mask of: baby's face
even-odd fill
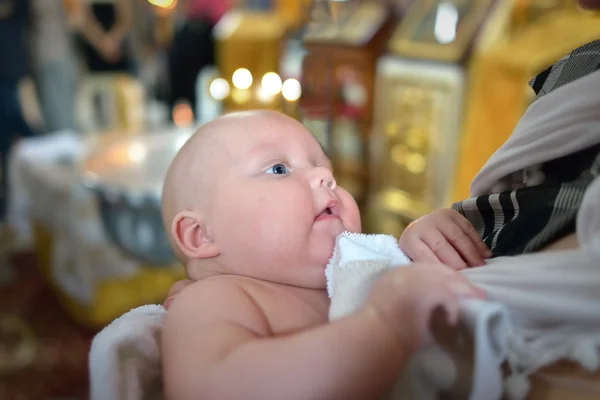
[[[356,202],[347,191],[337,185],[332,174],[330,162],[313,136],[298,122],[283,116],[277,116],[251,125],[234,134],[225,133],[219,140],[226,149],[226,155],[213,165],[216,170],[210,171],[216,181],[207,220],[211,235],[220,252],[219,262],[235,273],[269,281],[311,288],[325,288],[324,268],[332,254],[336,236],[345,231],[360,232],[360,216]]]

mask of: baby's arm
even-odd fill
[[[167,398],[174,400],[197,399],[312,399],[319,400],[336,399],[376,399],[390,389],[405,363],[421,343],[428,329],[431,313],[440,306],[445,307],[450,323],[456,323],[458,312],[458,299],[460,295],[482,295],[466,281],[462,275],[442,265],[415,263],[408,267],[398,268],[379,279],[364,307],[354,314],[343,319],[305,330],[274,337],[264,313],[244,290],[228,282],[215,280],[195,283],[180,294],[172,304],[167,315],[163,336],[163,371]]]
[[[345,319],[309,330],[272,338],[266,318],[257,306],[241,288],[219,281],[206,281],[194,284],[179,295],[169,309],[163,336],[163,360],[166,397],[173,400],[198,399],[298,399],[329,399],[376,398],[396,377],[403,360],[409,356],[408,349],[402,347],[394,334],[375,312],[360,312]]]

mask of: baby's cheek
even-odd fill
[[[353,197],[349,193],[342,189],[343,191],[339,196],[343,207],[342,216],[342,221],[346,230],[350,232],[359,233],[362,231],[361,226],[361,218],[359,210],[357,205]]]
[[[343,221],[344,223],[344,227],[346,231],[356,233],[361,233],[362,231],[360,216],[358,212],[354,216],[350,217],[345,221]]]

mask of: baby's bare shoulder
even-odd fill
[[[167,312],[162,333],[163,369],[165,391],[170,398],[188,398],[185,393],[211,384],[209,378],[218,365],[238,348],[245,344],[271,335],[269,326],[261,310],[246,290],[247,283],[242,279],[226,277],[216,277],[192,283],[176,296]]]
[[[253,283],[241,277],[234,277],[225,276],[205,279],[192,283],[181,292],[175,299],[169,309],[166,323],[189,326],[206,326],[212,324],[230,323],[248,328],[254,331],[259,335],[265,334],[269,331],[267,322],[264,317],[264,313],[259,303],[254,297],[253,290]]]

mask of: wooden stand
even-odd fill
[[[350,9],[340,11],[336,21],[322,21],[310,24],[304,38],[304,43],[307,53],[303,61],[302,74],[303,95],[300,105],[303,121],[321,142],[332,159],[339,183],[349,189],[360,204],[364,197],[367,180],[367,143],[371,132],[373,109],[373,97],[376,61],[381,54],[389,37],[391,20],[387,8],[379,2],[367,1],[354,4]]]
[[[375,100],[374,132],[371,138],[371,170],[373,175],[367,216],[368,230],[399,236],[408,222],[437,208],[450,206],[453,202],[468,198],[470,182],[489,157],[504,143],[531,101],[531,90],[527,84],[530,79],[577,47],[600,37],[600,15],[584,11],[576,7],[574,0],[559,1],[550,8],[535,0],[514,3],[507,0],[424,0],[412,4],[393,34],[388,46],[390,53],[379,61]],[[436,26],[436,20],[446,18],[445,29]]]

